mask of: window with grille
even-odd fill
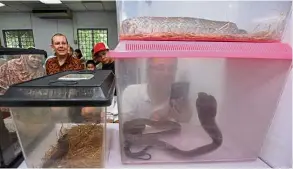
[[[34,42],[33,31],[31,30],[3,30],[4,42],[6,47],[11,48],[26,48],[33,47],[35,46]]]
[[[106,29],[78,29],[78,44],[79,48],[82,52],[83,55],[86,60],[88,60],[92,59],[92,56],[91,51],[96,43],[101,42],[103,42],[107,44],[108,46],[108,30]]]

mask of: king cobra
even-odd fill
[[[209,136],[212,140],[212,143],[196,148],[192,150],[186,151],[181,150],[174,146],[166,142],[158,139],[162,136],[173,134],[177,134],[181,132],[181,126],[179,123],[172,121],[153,121],[149,119],[140,118],[125,122],[123,125],[124,145],[124,149],[125,155],[131,158],[138,159],[147,160],[151,159],[151,155],[146,152],[151,148],[156,146],[162,147],[167,151],[172,152],[170,153],[188,157],[192,157],[206,154],[211,152],[215,150],[220,147],[223,141],[222,134],[216,123],[215,119],[216,115],[217,105],[216,99],[212,96],[202,92],[200,92],[196,101],[196,106],[200,123],[204,130]],[[148,125],[157,129],[165,129],[159,132],[154,133],[150,133],[142,134],[146,127]],[[138,152],[131,152],[130,148],[133,145],[147,145],[144,149]]]

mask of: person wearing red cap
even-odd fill
[[[108,46],[104,43],[103,42],[99,42],[94,46],[93,57],[94,55],[93,60],[97,63],[102,63],[102,70],[112,70],[112,71],[115,75],[115,68],[114,59],[109,56],[109,50]]]
[[[114,59],[109,57],[108,52],[109,54],[109,49],[105,43],[101,42],[98,42],[94,47],[92,51],[93,59],[96,65],[102,64],[102,70],[112,70],[112,71],[115,75],[115,70]],[[88,122],[97,122],[95,117],[100,114],[94,112],[98,112],[98,108],[94,107],[84,107],[82,110],[82,116],[86,118]],[[116,89],[114,95],[116,96]]]

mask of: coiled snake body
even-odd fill
[[[124,146],[125,155],[131,158],[147,160],[151,159],[151,155],[146,152],[150,149],[155,146],[162,147],[173,154],[184,156],[191,157],[197,156],[209,153],[221,146],[223,140],[221,132],[217,125],[215,120],[217,107],[217,103],[214,97],[205,93],[199,93],[196,103],[196,107],[198,112],[198,116],[202,127],[212,140],[212,143],[196,148],[192,150],[186,151],[181,150],[174,146],[166,142],[158,139],[160,136],[179,133],[181,130],[181,126],[179,123],[171,121],[153,121],[149,119],[145,119],[141,118],[128,121],[123,124]],[[142,134],[147,125],[151,126],[157,129],[166,129],[159,132],[154,133],[150,133]],[[130,147],[133,145],[147,145],[144,149],[138,152],[131,152]]]

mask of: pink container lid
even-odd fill
[[[243,59],[247,58],[264,59],[281,59],[292,60],[292,49],[290,45],[282,43],[258,43],[236,42],[192,42],[170,41],[120,41],[115,50],[110,51],[110,56],[116,58],[137,58],[164,57],[169,58],[167,57],[189,58],[187,57],[204,58],[238,58]]]

